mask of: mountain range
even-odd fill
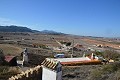
[[[42,30],[44,31],[33,30],[29,28],[20,26],[10,25],[12,26],[0,26],[0,32],[27,32],[36,33],[49,34],[56,34],[54,35],[65,34],[63,33],[50,30]]]

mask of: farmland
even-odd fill
[[[106,50],[114,50],[116,55],[116,51],[119,51],[117,52],[119,55],[120,47],[119,49],[119,44],[109,43],[108,39],[98,38],[86,37],[84,36],[68,35],[63,34],[61,35],[43,34],[39,33],[25,33],[16,32],[18,33],[12,32],[7,32],[3,33],[4,32],[0,33],[0,36],[2,36],[0,39],[0,48],[3,52],[5,56],[6,55],[20,56],[24,48],[27,48],[29,53],[29,64],[26,64],[27,67],[33,67],[38,65],[46,58],[53,58],[55,54],[60,53],[64,53],[65,55],[65,57],[71,57],[72,52],[71,48],[69,51],[59,51],[55,52],[53,47],[62,47],[55,41],[62,42],[71,42],[73,45],[73,39],[74,41],[74,46],[75,44],[79,44],[81,45],[77,51],[76,47],[75,50],[73,52],[73,57],[82,57],[84,53],[85,54],[88,55],[93,52],[98,51],[102,51],[104,52]],[[114,74],[112,73],[107,73],[107,71],[104,72],[105,65],[81,65],[79,66],[63,66],[63,80],[77,80],[81,79],[84,80],[107,80],[107,79],[111,80],[113,79],[109,76],[114,76],[113,80],[114,79],[118,78],[118,80],[119,80],[119,76],[117,76],[119,73],[120,69],[115,69],[115,72],[113,69]],[[96,45],[100,44],[104,45],[103,47],[99,47]],[[109,63],[107,67],[110,68],[110,69],[107,70],[111,70],[111,63],[110,65]],[[101,71],[103,72],[99,72],[99,69],[103,70]],[[93,76],[96,74],[97,77]],[[104,75],[104,73],[108,74],[106,75]],[[109,46],[110,47],[105,47],[105,46]],[[118,65],[119,65],[119,63],[115,64]],[[116,66],[112,66],[113,68]],[[69,46],[72,47],[72,45]],[[118,59],[117,59],[118,61],[120,60]],[[98,78],[101,77],[103,78]],[[96,73],[95,71],[96,69]],[[101,76],[103,75],[105,76]]]

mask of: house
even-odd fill
[[[17,65],[21,67],[23,67],[24,63],[28,63],[28,59],[29,61],[28,57],[28,53],[27,48],[25,48],[21,55],[22,55],[22,60],[17,59],[19,60],[17,60]]]
[[[42,62],[42,80],[62,80],[62,66],[59,61],[47,58]]]
[[[84,50],[84,49],[83,45],[82,45],[78,43],[74,45],[73,49],[77,51],[79,51]]]
[[[4,60],[6,61],[7,65],[12,66],[17,66],[17,60],[16,56],[5,56],[5,59]]]

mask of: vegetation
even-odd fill
[[[0,66],[0,80],[6,80],[10,77],[17,74],[18,73],[22,72],[21,71],[19,67],[12,67],[4,66]]]
[[[37,33],[37,35],[33,33],[20,33],[14,32],[16,33],[2,33],[0,34],[4,40],[1,40],[0,43],[0,49],[1,47],[0,54],[1,56],[5,54],[2,53],[13,55],[17,54],[15,55],[19,56],[22,51],[22,47],[23,48],[27,47],[28,49],[29,55],[28,53],[29,60],[28,64],[26,64],[24,65],[32,67],[42,63],[41,62],[47,57],[51,57],[55,56],[53,55],[58,53],[53,53],[53,51],[45,48],[47,48],[47,44],[49,46],[51,46],[51,43],[54,46],[53,44],[58,45],[55,41],[50,39],[51,35],[49,35],[45,36],[44,34],[40,35],[42,34]],[[73,67],[75,66],[65,67],[63,69],[63,80],[119,80],[120,78],[120,71],[118,63],[113,64],[99,65],[84,65]],[[19,69],[14,68],[16,69],[9,67],[11,66],[0,66],[0,79],[5,80],[3,79],[8,79],[8,77],[12,77],[10,76],[16,74]],[[105,58],[110,59],[118,60],[118,59],[120,56],[120,54],[117,52],[113,50],[107,50],[103,52],[95,51],[95,54],[101,56]],[[81,50],[81,51],[74,50],[74,55],[72,56],[78,57],[82,56],[84,52],[87,54],[91,54],[93,52],[91,51],[86,51]],[[60,42],[67,46],[71,45],[71,42],[67,42],[66,40],[66,36],[65,39],[66,42]],[[65,52],[65,57],[70,57],[71,52],[72,53],[71,49],[70,52]],[[63,36],[52,35],[53,37],[58,38],[58,37],[63,39]],[[80,39],[78,39],[78,41],[76,37],[76,42],[80,42]],[[39,43],[40,44],[31,45],[35,43]],[[22,57],[19,57],[19,59],[22,59]],[[70,41],[71,37],[68,41]],[[3,57],[4,58],[0,58],[1,59],[5,58]],[[8,44],[11,43],[13,44]],[[83,45],[84,47],[84,42]],[[27,46],[30,45],[32,46]],[[110,77],[112,76],[113,78]],[[23,39],[25,40],[22,40]],[[14,42],[11,42],[12,41]],[[18,43],[20,44],[17,44]]]
[[[113,50],[106,50],[103,52],[95,51],[95,54],[99,56],[101,56],[106,59],[112,59],[118,61],[120,57],[120,55],[117,51]]]
[[[4,50],[0,49],[0,65],[2,65],[4,61],[4,56],[3,51]]]
[[[110,59],[117,60],[118,60],[119,57],[120,59],[120,54],[117,52],[113,50],[106,50],[106,52],[105,50],[103,54],[104,58]]]
[[[64,44],[67,46],[70,46],[71,44],[71,42],[64,42],[62,41],[59,43]]]
[[[32,32],[34,31],[26,27],[23,27],[11,25],[12,26],[0,26],[0,32]]]
[[[117,80],[118,80],[120,79],[120,74],[119,76],[118,74],[120,73],[120,63],[112,63],[114,64],[109,64],[105,65],[102,67],[98,69],[94,69],[91,73],[90,75],[90,79],[93,80],[93,79],[96,80],[105,80],[111,77],[110,75],[114,75],[114,80],[117,78]],[[118,78],[119,78],[119,79],[118,79]]]

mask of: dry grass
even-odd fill
[[[119,44],[118,44],[106,42],[96,40],[92,39],[87,39],[86,38],[82,39],[82,40],[88,43],[94,44],[99,45],[97,44],[102,44],[102,45],[111,47],[116,49],[120,49],[119,45],[120,46]]]
[[[23,71],[18,67],[10,67],[8,71],[8,72],[15,73],[21,73]]]
[[[12,45],[6,44],[0,44],[0,49],[2,49],[4,54],[6,55],[10,54],[11,55],[17,55],[21,53],[22,52],[22,48]]]

